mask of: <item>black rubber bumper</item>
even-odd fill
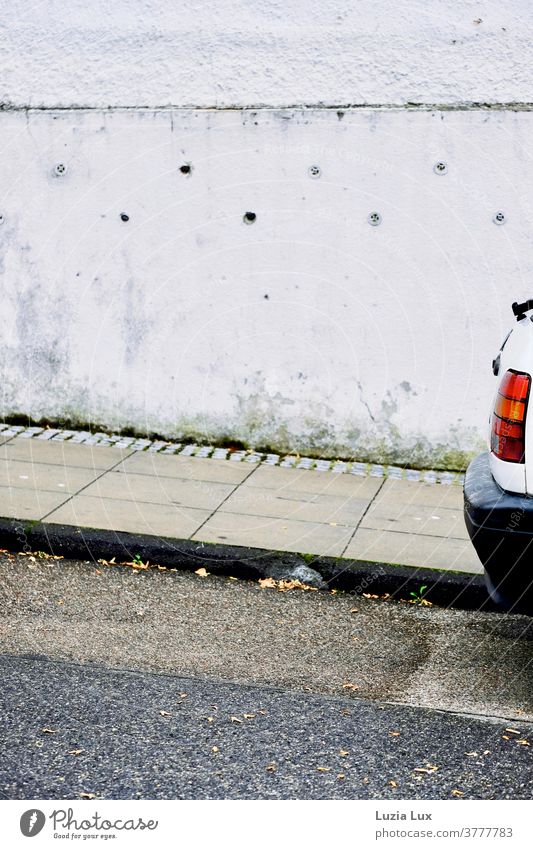
[[[464,488],[464,511],[466,526],[472,542],[484,567],[487,587],[493,600],[501,607],[518,612],[533,613],[533,497],[505,492],[495,481],[490,470],[488,452],[475,457],[467,469]]]

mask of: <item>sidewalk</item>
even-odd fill
[[[462,487],[456,483],[436,483],[365,474],[363,464],[354,464],[356,473],[345,464],[335,464],[340,472],[312,470],[254,462],[258,455],[218,453],[233,459],[215,459],[208,457],[173,454],[162,444],[114,438],[115,444],[99,442],[85,433],[85,445],[78,433],[6,427],[0,435],[0,516],[15,526],[12,519],[20,520],[23,534],[36,523],[50,535],[59,526],[70,529],[95,529],[133,535],[140,539],[159,538],[295,553],[479,575],[483,570],[467,537],[462,514]]]

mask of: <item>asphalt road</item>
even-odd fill
[[[135,673],[47,660],[3,657],[0,664],[3,683],[0,733],[7,746],[0,765],[0,787],[4,798],[80,798],[81,794],[94,794],[98,798],[352,799],[453,798],[453,791],[464,794],[463,798],[532,798],[531,748],[516,741],[533,738],[532,725],[513,724],[518,734],[504,731],[508,724],[414,708],[342,698],[148,673]]]
[[[0,733],[5,747],[0,759],[0,794],[6,798],[76,798],[85,793],[101,798],[532,798],[533,684],[532,620],[523,617],[430,608],[330,593],[295,590],[283,593],[246,582],[174,572],[139,572],[127,567],[9,557],[0,560],[0,656],[1,676]]]

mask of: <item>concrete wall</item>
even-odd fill
[[[0,24],[0,99],[9,104],[44,107],[177,106],[202,107],[385,104],[427,103],[440,104],[532,101],[531,72],[533,49],[531,5],[527,0],[511,0],[507,3],[472,0],[226,0],[47,0],[35,3],[13,0],[3,8]]]
[[[360,3],[221,3],[169,8],[166,2],[71,3],[15,4],[5,11],[1,41],[0,197],[1,413],[156,432],[168,436],[242,440],[250,445],[397,462],[457,466],[481,444],[493,384],[490,363],[511,321],[510,301],[531,295],[532,247],[530,199],[533,193],[530,38],[527,5],[459,2]],[[506,213],[503,226],[492,221],[497,210]],[[381,215],[379,227],[368,222],[373,211]],[[247,211],[257,216],[251,225],[242,220]],[[445,162],[445,173],[434,172],[436,162]]]

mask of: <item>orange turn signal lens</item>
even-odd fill
[[[512,371],[508,370],[503,377],[496,398],[491,425],[491,451],[498,458],[508,462],[523,463],[525,456],[525,423],[531,378],[529,374]]]

